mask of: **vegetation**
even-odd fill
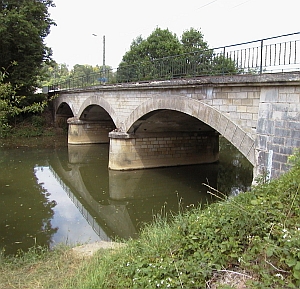
[[[108,81],[113,82],[113,72],[111,66],[96,66],[76,64],[70,71],[66,64],[59,64],[54,62],[49,65],[44,65],[43,73],[47,78],[41,82],[40,86],[53,86],[60,84],[60,85],[79,87],[83,85],[87,86],[91,86],[97,84]]]
[[[25,95],[28,99],[33,93],[37,86],[38,80],[41,76],[42,66],[43,62],[50,63],[52,52],[44,43],[44,39],[50,32],[50,26],[55,25],[48,12],[48,7],[54,6],[53,0],[23,0],[19,1],[9,0],[5,0],[0,2],[0,70],[7,69],[5,83],[10,83],[16,90],[16,95]],[[15,65],[10,64],[15,63]]]
[[[4,81],[6,74],[0,72],[0,138],[7,137],[12,133],[13,129],[12,125],[16,126],[17,122],[23,121],[24,117],[27,117],[27,122],[23,124],[28,125],[28,120],[33,120],[32,130],[31,135],[36,136],[34,132],[36,128],[42,133],[43,126],[41,122],[36,119],[42,119],[42,117],[34,114],[41,114],[48,105],[48,100],[46,96],[41,94],[36,94],[31,99],[31,103],[27,102],[26,96],[20,95],[17,94],[17,89],[10,83],[4,83]]]
[[[84,260],[74,258],[68,247],[61,245],[53,251],[49,251],[40,247],[32,248],[28,253],[21,253],[17,256],[11,257],[4,257],[0,255],[0,288],[11,289],[37,289],[41,288],[45,289],[56,288],[54,289],[61,288],[66,279],[72,278],[76,272],[76,268],[83,264]]]
[[[179,41],[176,35],[172,33],[167,29],[156,28],[145,40],[140,36],[133,40],[129,50],[123,57],[122,61],[119,66],[117,74],[117,78],[119,82],[139,80],[155,79],[192,76],[219,74],[229,74],[236,73],[238,70],[234,61],[227,59],[222,55],[216,55],[214,52],[203,39],[203,35],[200,31],[193,28],[183,32],[181,39]]]
[[[139,239],[128,241],[126,246],[112,252],[101,251],[90,259],[86,260],[75,269],[71,260],[67,262],[67,268],[51,258],[51,253],[46,253],[45,257],[40,257],[45,263],[45,268],[50,270],[39,271],[42,267],[40,260],[24,267],[24,258],[2,259],[0,267],[0,284],[6,288],[21,288],[9,286],[9,282],[13,284],[22,284],[22,288],[130,288],[217,288],[235,288],[230,286],[233,282],[221,285],[223,275],[231,272],[236,280],[242,276],[247,288],[300,288],[300,198],[299,194],[300,180],[300,155],[298,151],[291,159],[292,169],[281,177],[268,183],[262,182],[250,192],[240,194],[236,197],[228,198],[217,191],[208,187],[210,193],[218,196],[223,201],[203,208],[198,208],[194,210],[174,217],[171,223],[167,222],[163,216],[157,216],[154,223],[144,229]],[[63,281],[58,274],[57,285],[47,280],[62,267],[63,272],[67,272]],[[43,282],[43,287],[30,287],[32,280]],[[30,279],[26,281],[25,272],[31,272]],[[48,262],[53,262],[54,266],[50,269]],[[7,278],[10,269],[10,279]],[[25,275],[22,279],[20,272]]]
[[[50,31],[50,27],[55,23],[49,18],[48,7],[55,5],[52,0],[31,0],[13,1],[9,0],[0,2],[0,137],[5,137],[10,133],[12,126],[35,114],[40,114],[46,107],[48,103],[47,97],[43,95],[34,93],[39,81],[42,77],[42,71],[43,63],[50,63],[52,51],[44,44],[44,40]]]

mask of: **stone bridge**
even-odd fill
[[[55,120],[58,124],[67,120],[68,126],[68,144],[110,143],[109,160],[109,168],[115,170],[123,170],[191,164],[208,163],[217,161],[219,152],[219,134],[230,142],[247,158],[254,168],[254,175],[265,172],[269,172],[269,177],[276,177],[288,169],[287,159],[300,144],[300,72],[253,75],[215,76],[176,80],[108,85],[58,92],[58,96],[54,101]]]

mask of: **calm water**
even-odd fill
[[[13,254],[19,249],[25,250],[36,244],[51,247],[60,242],[71,244],[123,238],[135,237],[144,223],[151,222],[157,213],[168,214],[169,211],[178,212],[179,207],[185,209],[203,202],[211,202],[212,198],[207,192],[207,188],[201,184],[205,183],[227,194],[234,194],[250,186],[252,181],[252,167],[233,147],[222,141],[221,148],[220,163],[208,165],[199,165],[131,171],[111,171],[107,170],[108,160],[108,145],[67,146],[58,148],[39,149],[33,148],[4,149],[0,147],[0,248],[5,248],[6,254]]]

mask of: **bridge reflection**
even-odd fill
[[[136,236],[143,224],[151,221],[154,215],[171,211],[177,213],[180,204],[184,207],[202,202],[210,201],[211,197],[205,193],[202,183],[208,183],[216,188],[217,184],[218,165],[198,166],[188,166],[184,168],[165,168],[145,170],[123,171],[112,171],[107,169],[108,157],[108,145],[68,145],[68,159],[59,149],[54,156],[49,159],[49,165],[53,174],[69,197],[100,238],[104,240],[119,238],[127,239]]]

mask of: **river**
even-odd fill
[[[220,162],[216,164],[198,165],[140,170],[128,171],[111,171],[107,169],[108,161],[108,145],[93,145],[71,146],[66,144],[55,148],[31,148],[27,147],[9,148],[0,148],[0,251],[2,247],[5,254],[14,254],[20,249],[25,251],[35,245],[46,246],[53,249],[58,243],[74,244],[85,243],[103,240],[127,239],[136,237],[144,224],[152,221],[154,216],[158,214],[165,216],[176,213],[180,210],[186,210],[201,203],[206,204],[214,200],[204,183],[228,195],[238,193],[250,187],[252,180],[252,165],[231,145],[222,138],[220,145]]]

